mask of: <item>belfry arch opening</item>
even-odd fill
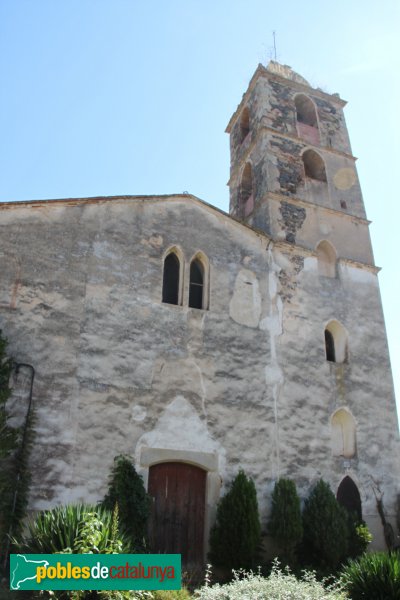
[[[325,164],[323,160],[319,154],[313,150],[310,149],[305,151],[302,155],[302,159],[304,167],[305,176],[311,180],[323,182],[327,183],[327,178],[326,173]]]
[[[356,453],[356,424],[354,418],[348,410],[341,408],[334,413],[331,418],[331,432],[332,452],[333,456],[347,458],[353,458]]]
[[[295,98],[296,116],[297,122],[308,125],[312,127],[318,127],[318,124],[315,106],[311,100],[307,96],[303,94],[298,94]]]
[[[316,249],[317,258],[318,264],[318,271],[319,275],[332,278],[336,278],[336,263],[337,257],[335,249],[331,243],[323,239],[318,245]]]
[[[304,94],[297,94],[294,99],[296,111],[296,124],[298,136],[314,145],[318,145],[320,142],[317,114],[314,103]]]
[[[326,360],[330,362],[339,363],[347,362],[348,358],[348,338],[346,330],[340,322],[336,321],[330,321],[325,328],[324,334],[325,342],[325,348]]]
[[[358,521],[362,521],[362,507],[360,494],[358,488],[350,476],[346,476],[342,481],[339,486],[337,492],[337,500],[350,514],[355,515]]]

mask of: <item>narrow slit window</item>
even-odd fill
[[[325,332],[325,341],[326,359],[331,362],[336,362],[335,357],[335,349],[334,338],[331,332],[330,331],[326,329]]]
[[[165,259],[164,263],[163,282],[163,287],[162,302],[172,304],[178,305],[179,301],[179,285],[180,263],[178,258],[175,253],[171,252]]]
[[[348,335],[342,324],[335,320],[329,322],[325,329],[324,336],[325,334],[325,344],[326,360],[330,362],[339,363],[348,363]]]
[[[204,269],[202,263],[197,259],[192,261],[190,268],[190,277],[189,300],[189,307],[201,309],[203,308],[204,286]]]
[[[239,215],[243,218],[249,215],[252,211],[254,207],[253,190],[253,179],[252,168],[250,163],[246,163],[242,175],[239,191]]]
[[[250,131],[249,111],[245,107],[241,115],[240,122],[240,143],[242,143],[247,137]]]

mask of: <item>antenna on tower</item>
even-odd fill
[[[276,44],[276,33],[275,31],[271,32],[273,33],[274,52],[274,60],[277,61]]]

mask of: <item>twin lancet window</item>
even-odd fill
[[[183,268],[184,262],[175,251],[171,251],[166,257],[164,261],[163,279],[162,302],[181,306],[182,303],[183,289]],[[205,257],[197,255],[192,260],[190,264],[189,279],[189,290],[188,303],[189,307],[200,309],[207,309],[207,295],[208,291],[207,286],[208,266],[208,262]]]

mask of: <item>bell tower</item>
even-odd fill
[[[378,281],[369,234],[369,227],[343,113],[345,103],[339,96],[312,87],[289,67],[271,61],[268,66],[258,66],[242,99],[227,127],[230,138],[230,215],[269,236],[266,246],[268,296],[263,327],[269,336],[271,351],[267,359],[265,386],[273,396],[276,419],[273,454],[280,475],[294,479],[304,498],[309,493],[307,487],[321,477],[329,482],[339,501],[362,515],[373,533],[375,548],[384,547],[383,530],[376,503],[379,494],[385,494],[385,510],[394,524],[400,471],[398,426],[386,334]]]
[[[267,233],[275,240],[285,240],[314,250],[321,238],[331,243],[340,256],[370,264],[374,263],[362,195],[343,113],[344,101],[336,94],[328,94],[320,89],[313,89],[308,82],[289,67],[271,61],[267,67],[259,65],[240,104],[231,119],[226,130],[230,135],[231,166],[230,171],[230,214]]]

